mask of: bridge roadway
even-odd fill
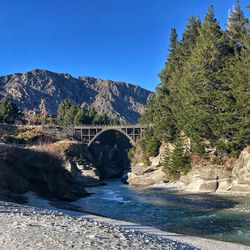
[[[83,125],[74,127],[75,138],[80,141],[89,146],[98,136],[106,131],[117,131],[125,135],[130,141],[133,145],[140,139],[143,137],[143,133],[146,126],[140,125],[141,124],[138,124],[134,125]]]

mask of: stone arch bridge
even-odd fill
[[[80,125],[82,126],[74,127],[74,137],[78,140],[84,143],[85,145],[90,146],[93,141],[101,134],[107,131],[117,131],[125,135],[130,141],[133,145],[140,139],[143,137],[143,133],[146,126],[138,125]]]

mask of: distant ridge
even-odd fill
[[[120,82],[109,80],[98,79],[93,77],[82,77],[76,78],[66,73],[57,73],[46,70],[36,69],[23,73],[16,73],[0,77],[0,98],[6,96],[24,110],[30,110],[37,109],[42,99],[44,99],[50,114],[56,114],[58,106],[62,100],[67,98],[72,100],[81,105],[85,103],[94,108],[100,114],[106,113],[111,117],[118,115],[125,121],[132,124],[137,122],[145,107],[147,99],[151,92],[138,86],[124,82]]]

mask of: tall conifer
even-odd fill
[[[239,0],[237,0],[235,8],[233,8],[233,10],[229,12],[228,21],[228,32],[230,37],[233,41],[236,44],[234,45],[242,46],[241,43],[244,37],[247,33],[247,30],[248,20],[245,16],[241,8]]]

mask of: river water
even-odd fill
[[[207,194],[186,194],[170,188],[158,187],[144,189],[131,187],[122,183],[118,180],[109,180],[105,186],[89,188],[88,192],[95,193],[88,197],[83,198],[73,203],[86,212],[93,213],[112,218],[155,227],[166,231],[209,238],[219,240],[228,241],[250,245],[250,213],[239,211],[231,208],[237,207],[241,208],[250,207],[250,196],[226,196]]]

